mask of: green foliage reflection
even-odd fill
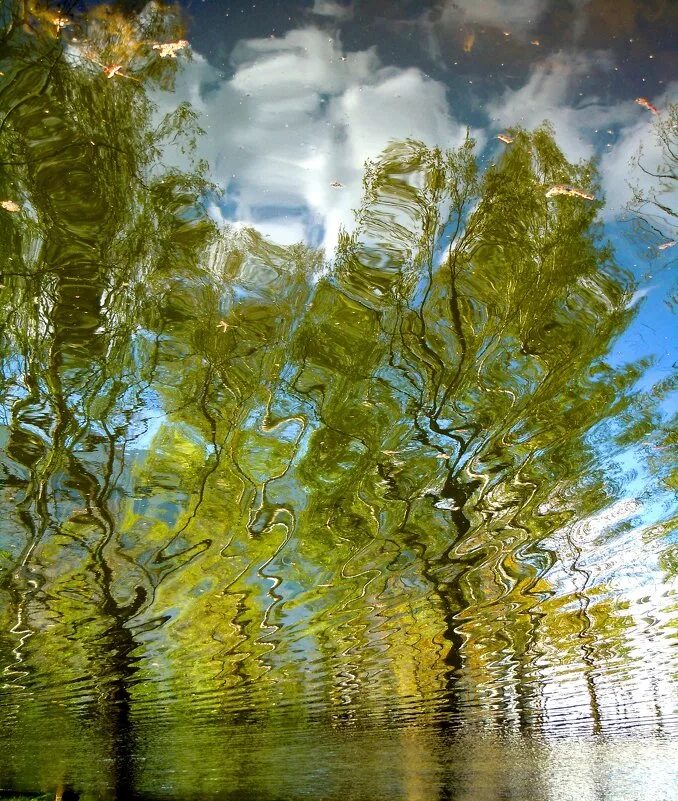
[[[77,23],[96,56],[74,55],[64,33],[34,13],[29,25],[9,24],[4,40],[0,194],[22,208],[0,214],[4,258],[0,283],[2,561],[0,653],[11,700],[2,710],[6,732],[57,729],[72,741],[84,719],[98,722],[92,747],[110,772],[97,780],[119,792],[130,783],[137,728],[152,718],[178,727],[195,718],[231,723],[321,720],[336,726],[368,721],[489,722],[528,728],[543,720],[542,694],[565,664],[583,684],[589,718],[600,729],[604,671],[632,674],[638,658],[633,619],[584,562],[597,525],[612,539],[640,512],[631,503],[619,517],[620,452],[643,441],[663,420],[657,406],[668,386],[641,400],[633,392],[644,362],[614,368],[605,356],[630,321],[631,277],[617,266],[597,222],[601,202],[545,193],[555,183],[598,194],[595,165],[568,163],[547,124],[532,133],[519,130],[496,164],[482,168],[472,140],[446,152],[411,141],[394,143],[366,169],[364,197],[353,233],[344,233],[329,269],[318,251],[270,244],[253,231],[218,230],[205,212],[204,200],[214,189],[195,153],[200,121],[185,105],[158,123],[146,91],[150,84],[170,88],[177,62],[159,59],[148,43],[179,38],[183,30],[174,10],[155,5],[138,17],[96,9]],[[163,149],[180,142],[189,165],[183,172],[163,166]],[[658,488],[676,483],[657,455],[654,466]],[[103,74],[98,63],[124,63],[125,76]],[[56,773],[69,756],[52,752]]]

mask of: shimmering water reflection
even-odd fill
[[[650,736],[607,740],[603,738],[554,739],[492,734],[446,734],[422,726],[389,732],[356,732],[310,727],[301,731],[283,728],[268,733],[231,727],[225,729],[167,730],[159,739],[157,727],[142,728],[143,745],[128,766],[135,789],[127,798],[236,799],[348,799],[352,801],[385,801],[396,798],[414,801],[437,799],[468,801],[503,799],[546,801],[673,801],[677,776],[673,743]],[[47,740],[41,743],[53,758],[14,764],[26,786],[64,786],[64,776],[71,777],[72,785],[89,787],[82,798],[97,798],[111,791],[110,756],[92,764],[59,747],[59,741]]]
[[[678,125],[665,38],[676,13],[660,3],[628,4],[617,35],[607,36],[605,3],[492,2],[289,5],[289,14],[244,8],[236,25],[224,4],[90,3],[65,9],[37,1],[5,4],[0,74],[0,791],[77,792],[81,799],[148,798],[659,799],[676,797],[669,757],[678,731],[676,621],[676,328],[674,175]]]

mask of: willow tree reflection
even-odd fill
[[[11,699],[3,709],[10,732],[51,721],[77,742],[84,720],[97,721],[99,754],[113,756],[111,775],[100,779],[116,793],[133,782],[134,720],[149,744],[163,727],[288,718],[350,722],[491,720],[498,724],[537,726],[544,708],[542,693],[563,663],[584,682],[591,720],[601,726],[597,678],[627,655],[626,629],[633,626],[587,574],[576,524],[593,525],[619,495],[609,468],[606,425],[620,438],[645,436],[630,391],[644,364],[613,370],[604,357],[629,320],[630,277],[616,266],[597,225],[598,201],[546,194],[554,183],[597,192],[595,167],[567,163],[547,126],[533,133],[518,131],[498,162],[482,170],[470,138],[459,150],[435,151],[415,142],[396,143],[366,169],[365,195],[355,232],[343,236],[331,269],[318,252],[269,244],[254,232],[216,231],[200,202],[211,188],[198,161],[186,172],[163,168],[163,142],[181,139],[189,161],[198,123],[187,106],[155,126],[146,87],[170,82],[177,63],[160,59],[150,43],[178,39],[181,25],[169,10],[154,5],[137,16],[95,10],[78,21],[79,44],[46,22],[34,32],[14,25],[6,41],[13,65],[3,93],[1,195],[21,203],[23,211],[2,213],[0,234],[7,253],[0,293],[3,424],[2,657]],[[106,76],[101,65],[124,64],[123,75]]]
[[[110,764],[109,780],[121,798],[133,764],[129,757],[134,742],[128,723],[133,636],[126,624],[147,594],[116,545],[119,480],[125,473],[125,445],[133,441],[132,412],[142,404],[148,381],[140,372],[143,355],[132,336],[153,314],[156,297],[144,294],[150,276],[165,270],[157,285],[167,284],[169,272],[199,248],[211,229],[195,201],[206,185],[201,174],[153,173],[163,138],[185,135],[190,145],[190,121],[182,108],[156,130],[151,126],[152,109],[140,80],[165,82],[175,67],[153,55],[151,41],[180,33],[180,20],[157,6],[134,18],[100,7],[62,29],[47,4],[18,4],[4,41],[0,193],[22,208],[0,219],[5,254],[0,319],[5,430],[2,455],[7,516],[3,521],[3,660],[15,713],[7,719],[16,740],[33,717],[45,731],[92,726],[100,764]],[[125,64],[126,79],[110,80],[102,68],[113,60]],[[52,700],[46,710],[30,701],[34,685],[49,691]],[[60,711],[65,696],[73,702],[75,718]],[[85,680],[89,689],[71,695],[72,683]]]
[[[673,247],[678,235],[677,221],[678,213],[672,204],[675,191],[675,183],[678,179],[678,104],[672,102],[666,110],[657,114],[652,129],[651,141],[641,144],[631,163],[645,180],[641,184],[637,180],[631,186],[633,196],[626,209],[630,219],[634,224],[634,233],[660,251]],[[643,144],[648,145],[658,161],[653,163],[646,154]]]

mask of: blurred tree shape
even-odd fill
[[[654,397],[636,398],[632,390],[646,363],[614,368],[605,360],[610,346],[631,320],[632,278],[616,265],[597,220],[602,201],[546,194],[554,183],[599,193],[595,167],[566,161],[549,128],[510,131],[514,142],[493,165],[481,167],[471,139],[447,152],[410,141],[394,143],[366,169],[364,198],[352,233],[343,233],[332,266],[308,247],[276,247],[253,231],[217,230],[204,209],[212,187],[195,151],[200,121],[186,104],[158,123],[146,91],[149,84],[170,87],[179,60],[162,59],[151,45],[184,35],[175,6],[100,6],[55,26],[52,5],[21,3],[5,33],[0,128],[0,195],[21,204],[20,213],[1,213],[0,339],[3,499],[11,512],[0,524],[3,627],[1,653],[18,685],[34,669],[92,683],[99,699],[76,713],[98,715],[115,753],[112,782],[122,788],[134,743],[131,710],[174,707],[185,719],[204,710],[229,720],[325,715],[340,726],[389,702],[406,716],[420,702],[433,722],[476,715],[475,704],[503,723],[497,689],[517,697],[519,724],[526,727],[540,716],[539,692],[557,655],[584,671],[592,710],[598,709],[596,675],[608,652],[622,653],[630,617],[609,604],[604,588],[582,568],[582,523],[597,519],[620,495],[610,458],[616,448],[643,441],[658,420]],[[162,148],[182,141],[187,169],[165,168]],[[660,452],[647,462],[668,487],[675,478]]]
[[[640,169],[649,180],[634,183],[631,187],[633,193],[632,198],[626,208],[636,231],[642,238],[661,250],[678,239],[677,217],[678,211],[672,206],[672,198],[675,194],[678,177],[678,104],[672,103],[655,117],[652,131],[654,142],[649,143],[651,151],[656,152],[659,161],[655,164],[649,164],[644,145],[641,145],[630,166]]]
[[[133,343],[135,333],[157,315],[152,306],[170,291],[172,271],[183,272],[214,232],[199,203],[207,187],[203,166],[194,161],[189,171],[163,170],[160,157],[166,139],[183,139],[188,154],[197,129],[191,112],[181,107],[157,126],[143,81],[169,87],[177,64],[160,58],[152,48],[153,40],[179,35],[182,30],[176,8],[153,4],[133,18],[112,7],[99,7],[55,25],[54,6],[43,3],[16,3],[3,35],[3,80],[0,102],[0,195],[16,198],[23,211],[0,218],[5,257],[0,268],[0,346],[3,404],[8,415],[2,460],[9,497],[9,519],[3,522],[3,543],[11,545],[2,579],[3,660],[20,696],[26,665],[59,666],[63,683],[85,674],[98,686],[98,701],[85,702],[84,714],[98,721],[110,759],[101,755],[119,797],[125,796],[134,744],[128,717],[135,640],[126,624],[149,594],[137,574],[144,568],[130,564],[116,547],[116,480],[125,470],[125,451],[132,411],[149,387],[140,373],[145,342]],[[123,63],[125,75],[105,75],[109,59]],[[51,637],[35,636],[51,629]],[[153,359],[153,342],[146,351]]]

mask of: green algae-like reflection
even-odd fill
[[[489,765],[513,755],[513,771],[482,774],[487,798],[529,791],[548,798],[560,759],[578,759],[538,739],[557,730],[588,739],[630,726],[637,732],[676,728],[668,710],[678,663],[669,647],[676,561],[668,499],[677,482],[661,402],[675,386],[673,376],[640,393],[634,387],[649,365],[641,359],[614,366],[607,354],[633,319],[634,278],[616,263],[598,222],[602,201],[546,192],[561,183],[601,197],[594,163],[570,164],[548,123],[533,131],[515,130],[497,163],[480,162],[470,136],[458,149],[438,150],[414,141],[396,141],[365,168],[363,201],[331,260],[309,246],[278,246],[252,230],[218,226],[206,213],[210,168],[195,155],[201,119],[185,104],[159,122],[147,92],[171,88],[182,61],[161,57],[153,42],[177,41],[185,34],[177,9],[156,5],[140,15],[96,7],[66,30],[44,4],[19,3],[5,15],[0,100],[0,196],[19,207],[0,209],[0,504],[0,749],[0,787],[53,792],[71,784],[86,798],[434,798],[452,783],[472,798],[473,770],[459,767],[467,746]],[[658,600],[649,620],[607,582],[605,558],[631,541]],[[624,495],[624,465],[630,453],[645,463],[647,497],[668,509],[661,523],[644,524],[642,502]],[[547,767],[540,778],[520,768],[532,749]],[[163,152],[181,147],[187,169],[164,167]],[[656,765],[671,762],[662,744],[654,745]],[[351,784],[353,771],[378,787]],[[531,737],[524,748],[501,737]]]

